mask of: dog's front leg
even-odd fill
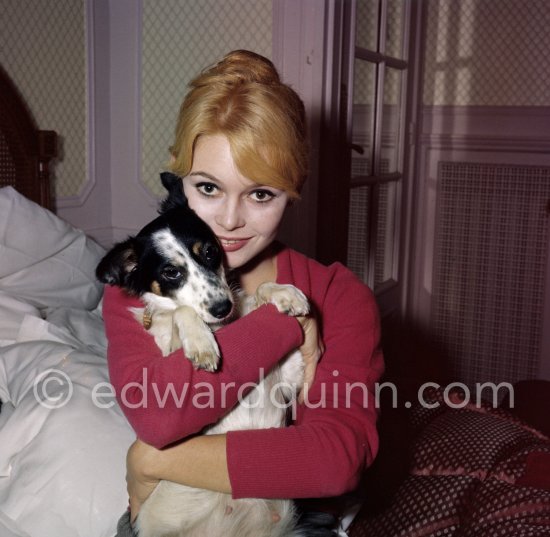
[[[307,298],[299,289],[292,285],[286,284],[279,284],[271,282],[265,282],[258,287],[254,298],[257,306],[268,303],[275,305],[279,311],[292,316],[304,316],[309,314],[310,308]],[[307,386],[304,386],[305,376],[305,366],[302,354],[298,351],[290,353],[287,357],[281,364],[279,369],[281,377],[281,389],[284,399],[288,401],[292,399],[305,388],[307,391]]]
[[[198,315],[192,308],[185,306],[181,306],[174,311],[174,325],[177,330],[182,343],[183,349],[188,359],[194,364],[196,368],[205,369],[209,371],[215,371],[218,365],[220,354],[218,346],[213,334],[209,327]]]

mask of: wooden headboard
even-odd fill
[[[0,65],[0,187],[11,186],[25,196],[46,208],[51,209],[52,205],[49,166],[50,161],[57,155],[57,134],[53,131],[43,131],[38,129],[32,116],[19,92],[5,71]]]

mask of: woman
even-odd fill
[[[215,332],[224,362],[219,372],[196,371],[179,351],[164,359],[152,341],[127,310],[137,302],[115,287],[105,289],[104,316],[109,344],[109,369],[119,402],[139,438],[128,453],[128,486],[132,519],[161,478],[197,487],[229,493],[234,497],[297,498],[337,496],[356,487],[363,468],[372,462],[378,448],[374,386],[382,371],[378,314],[372,294],[349,270],[338,264],[326,267],[274,242],[286,206],[297,199],[307,172],[307,153],[303,104],[294,91],[281,82],[271,62],[249,51],[234,51],[195,79],[180,109],[171,164],[172,171],[181,176],[190,207],[213,229],[224,249],[227,266],[235,272],[244,291],[250,295],[265,281],[293,284],[304,292],[317,312],[317,317],[294,318],[278,313],[273,306],[265,306]],[[311,386],[301,396],[294,422],[289,428],[230,432],[225,435],[193,436],[218,419],[237,402],[239,389],[255,382],[280,359],[298,346],[303,353]],[[196,402],[206,382],[213,404],[197,407]]]

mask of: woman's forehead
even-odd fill
[[[242,174],[238,168],[232,155],[230,143],[226,136],[219,134],[213,135],[203,135],[198,138],[194,149],[192,166],[188,176],[195,177],[201,176],[205,178],[232,188],[245,190],[257,187],[260,183],[249,178]]]

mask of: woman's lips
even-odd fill
[[[249,238],[239,239],[230,239],[218,237],[222,246],[223,250],[226,252],[233,252],[239,250],[245,246],[249,240]]]

